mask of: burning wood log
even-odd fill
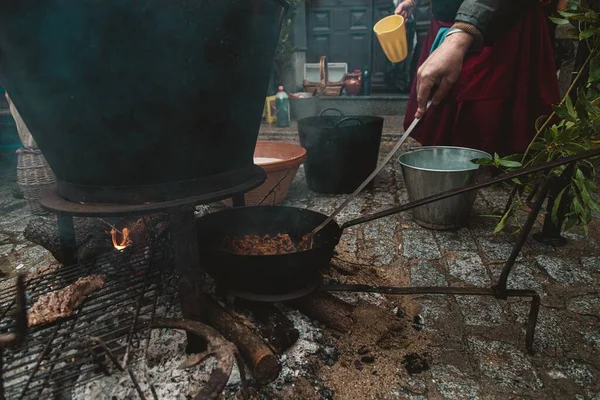
[[[155,235],[161,235],[165,230],[165,223],[163,215],[148,216],[132,221],[121,221],[120,225],[127,227],[127,237],[124,236],[125,230],[115,233],[115,229],[113,224],[98,218],[74,218],[75,237],[77,245],[76,257],[78,262],[84,262],[92,259],[97,256],[111,251],[115,249],[121,249],[131,244],[140,244],[147,243],[151,232]],[[24,232],[24,237],[28,240],[45,248],[53,255],[56,260],[65,265],[61,255],[59,230],[55,218],[36,217],[30,220]]]
[[[252,328],[249,321],[240,315],[225,309],[209,295],[204,292],[201,296],[201,307],[203,318],[207,324],[219,331],[225,338],[235,344],[250,367],[257,382],[261,384],[267,384],[277,379],[281,370],[281,366],[277,358],[272,350],[269,346]]]
[[[330,328],[343,333],[349,332],[352,327],[354,322],[352,316],[354,306],[327,292],[316,292],[312,294],[292,301],[291,300],[290,305],[309,317],[318,320]]]
[[[245,301],[236,298],[236,304],[241,309],[249,311],[257,322],[257,327],[270,346],[279,354],[281,354],[291,347],[299,339],[299,331],[295,329],[291,320],[273,304]]]
[[[77,255],[77,259],[81,262],[91,259],[97,255],[111,251],[113,247],[106,232],[107,228],[106,224],[97,219],[89,218],[76,218],[74,221],[77,244],[78,244]],[[64,265],[65,261],[61,257],[59,232],[57,222],[52,218],[37,217],[30,220],[24,232],[24,237],[28,240],[43,247],[52,253],[55,259]]]

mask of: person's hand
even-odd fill
[[[413,0],[403,0],[397,7],[394,12],[394,14],[399,15],[406,19],[411,15],[415,6],[415,4]]]
[[[448,36],[444,41],[427,59],[421,66],[417,73],[417,97],[418,109],[414,118],[421,118],[425,112],[429,100],[433,95],[432,102],[435,106],[442,101],[457,81],[460,75],[465,55],[471,46],[474,40],[473,36],[467,33],[458,32]]]

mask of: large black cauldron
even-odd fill
[[[283,0],[4,0],[0,4],[0,78],[58,179],[59,194],[70,201],[138,204],[220,191],[245,182],[253,170],[253,155],[280,28],[287,3]]]

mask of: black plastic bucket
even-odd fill
[[[304,165],[308,187],[314,192],[331,194],[352,193],[373,171],[377,166],[384,119],[380,117],[370,116],[344,116],[342,112],[336,109],[326,109],[318,116],[301,119],[298,123],[300,142],[307,152],[307,158]],[[322,116],[326,110],[336,110],[341,116]]]

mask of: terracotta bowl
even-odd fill
[[[287,196],[291,184],[296,174],[299,167],[306,159],[306,150],[298,144],[275,141],[258,141],[255,149],[254,156],[255,163],[265,170],[267,177],[266,181],[259,187],[245,194],[246,205],[250,206],[257,205],[278,182],[283,176],[287,175],[283,180],[263,202],[262,205],[277,205],[283,202]],[[226,200],[222,202],[228,206],[232,205],[231,200]]]

